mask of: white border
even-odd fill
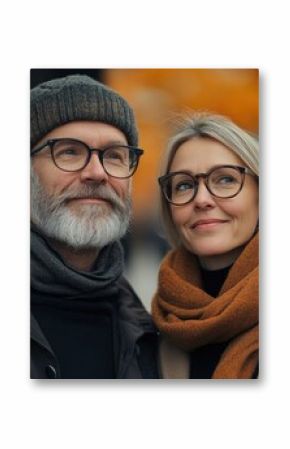
[[[93,448],[98,447],[141,448],[212,447],[225,449],[268,446],[285,447],[289,446],[288,413],[282,409],[289,399],[288,375],[290,371],[288,349],[289,294],[288,287],[289,215],[288,211],[289,145],[287,132],[289,127],[289,28],[286,2],[277,0],[273,6],[264,3],[223,1],[195,3],[191,1],[167,2],[102,2],[61,2],[53,0],[48,3],[28,2],[3,8],[1,34],[1,135],[2,172],[1,181],[2,202],[1,225],[1,321],[0,325],[1,357],[1,400],[2,416],[1,447],[60,448]],[[28,380],[28,281],[29,277],[28,204],[28,176],[29,108],[28,95],[30,67],[77,67],[259,67],[261,75],[262,188],[261,193],[262,263],[263,273],[261,279],[263,332],[262,330],[264,380],[241,382],[208,381],[175,383],[169,382],[62,382],[45,384]]]

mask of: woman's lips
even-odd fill
[[[228,220],[217,220],[211,219],[213,220],[208,219],[210,220],[200,220],[194,223],[191,227],[192,229],[197,230],[205,230],[214,228],[219,226],[223,224],[228,222]]]

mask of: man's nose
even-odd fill
[[[103,166],[100,161],[98,153],[92,153],[91,157],[88,164],[87,164],[81,172],[81,180],[84,182],[94,182],[103,183],[108,181],[108,175],[105,171]]]

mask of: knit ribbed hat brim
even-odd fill
[[[48,133],[55,128],[71,121],[82,120],[96,121],[109,124],[119,129],[125,134],[129,145],[138,146],[138,134],[133,111],[125,99],[108,87],[101,83],[85,75],[72,75],[64,78],[55,79],[41,84],[31,90],[31,148]]]

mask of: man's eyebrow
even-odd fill
[[[106,144],[102,146],[105,147],[113,145],[119,145],[128,146],[128,143],[126,141],[118,140],[111,140],[107,142],[106,143]]]

